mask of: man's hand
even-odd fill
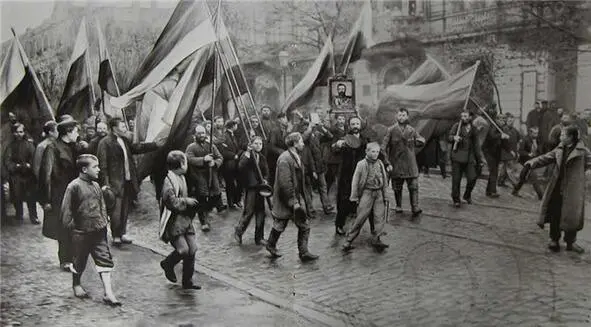
[[[343,140],[339,140],[336,142],[336,146],[340,148],[344,146],[343,145],[345,144],[345,141]]]
[[[105,191],[110,188],[108,185],[105,185],[100,188],[102,189],[100,190]]]
[[[295,211],[300,209],[301,207],[302,206],[298,203],[295,203],[293,207],[294,212]]]
[[[234,158],[235,160],[238,159],[238,155],[235,155]]]
[[[43,205],[43,210],[46,211],[51,211],[52,207],[51,204],[47,203],[48,204]]]
[[[194,198],[187,198],[186,201],[186,205],[190,207],[195,207],[200,203]]]
[[[215,165],[215,161],[209,161],[209,167],[214,167]]]
[[[244,156],[249,159],[251,158],[250,152],[248,151],[244,153]]]
[[[213,161],[213,157],[209,154],[207,154],[206,156],[205,154],[204,161],[205,162],[209,162]]]
[[[155,141],[156,146],[160,147],[164,146],[166,142],[166,138],[161,138]]]
[[[319,179],[318,178],[318,176],[316,172],[313,172],[312,175],[315,180]]]
[[[517,156],[515,152],[516,151],[511,151],[511,156],[514,158],[518,157]]]
[[[386,170],[389,174],[393,169],[392,165],[388,165],[386,168]]]
[[[509,139],[509,135],[505,133],[502,133],[501,135],[501,139],[506,139],[504,140]]]
[[[27,168],[31,168],[31,165],[28,163],[26,163],[25,166]]]
[[[523,165],[525,167],[529,169],[532,169],[530,168],[534,165],[533,164],[531,160],[526,161]]]
[[[350,198],[350,201],[354,203],[356,206],[358,204],[359,200],[357,197],[356,199]]]
[[[453,138],[455,142],[460,142],[462,138],[460,136],[456,135],[454,135]]]

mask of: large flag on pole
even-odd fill
[[[77,120],[81,122],[92,114],[93,102],[91,98],[91,82],[88,67],[88,44],[86,26],[86,20],[84,17],[81,22],[72,54],[69,64],[69,71],[67,77],[65,86],[56,112],[58,116],[66,114],[70,114]]]
[[[317,86],[326,83],[327,79],[334,74],[333,69],[333,63],[334,57],[332,41],[330,35],[326,40],[324,45],[320,53],[306,74],[302,79],[292,90],[286,98],[284,105],[283,103],[282,112],[288,113],[300,106],[306,104],[312,97]]]
[[[48,121],[54,119],[51,107],[41,87],[34,71],[16,35],[8,49],[7,54],[0,67],[0,109],[2,125],[2,137],[10,133],[10,126],[5,122],[9,122],[8,113],[11,112],[15,114],[18,120],[25,125],[29,133],[35,141],[39,141],[42,137],[43,125]]]
[[[339,68],[345,74],[349,64],[360,59],[363,49],[372,47],[375,43],[373,36],[373,27],[371,1],[366,0],[363,6],[359,17],[355,23],[349,36],[347,44],[343,54]]]
[[[402,83],[405,85],[418,85],[434,83],[442,81],[451,77],[451,75],[433,58],[428,54],[426,60]]]
[[[136,100],[140,100],[143,95],[164,80],[174,68],[189,56],[202,47],[215,41],[215,34],[213,25],[211,21],[207,4],[203,1],[180,1],[152,51],[146,58],[133,79],[129,91],[119,97],[111,99],[112,105],[119,108],[123,108],[131,104]]]
[[[114,96],[119,96],[119,89],[114,77],[114,73],[112,67],[110,59],[110,55],[107,48],[105,38],[102,31],[100,23],[97,18],[96,24],[97,28],[97,32],[99,44],[99,59],[100,61],[99,66],[98,83],[102,90],[109,95]]]

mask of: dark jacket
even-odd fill
[[[457,132],[459,123],[455,123],[449,131],[448,141],[450,142],[450,151],[451,160],[460,163],[465,163],[480,164],[482,156],[479,144],[478,133],[476,128],[469,123],[470,129],[468,132],[466,126],[462,127],[459,135],[461,139],[458,143],[456,150],[453,150],[454,138]]]
[[[224,135],[224,142],[215,143],[223,158],[223,165],[224,169],[233,169],[233,170],[237,168],[238,159],[243,151],[239,137],[237,133],[233,133],[227,130]]]
[[[503,149],[510,152],[509,144],[507,140],[503,140],[500,132],[493,125],[488,131],[487,135],[482,145],[482,151],[485,156],[489,156],[498,160],[502,159],[501,158],[501,153]]]
[[[98,146],[97,155],[100,165],[102,185],[110,186],[113,192],[118,196],[122,196],[124,191],[125,179],[124,154],[123,150],[119,144],[115,135],[111,133],[100,141]],[[126,138],[121,138],[124,143],[128,157],[130,174],[134,193],[132,197],[139,192],[139,181],[137,175],[135,162],[132,155],[137,154],[154,151],[158,149],[155,143],[132,143]]]
[[[60,215],[60,220],[65,228],[76,231],[83,232],[93,232],[107,227],[108,222],[106,205],[101,188],[98,183],[91,180],[87,177],[78,177],[68,184],[64,196],[61,206]]]
[[[533,109],[527,115],[526,121],[526,125],[528,129],[535,127],[541,128],[542,124],[542,120],[544,115],[545,110],[541,110]]]
[[[253,152],[249,151],[250,155],[250,159],[244,155],[248,152],[242,153],[238,164],[239,174],[242,184],[245,188],[255,188],[263,183],[259,174],[256,167],[257,163],[256,164]],[[266,181],[268,181],[269,169],[268,170],[267,160],[263,154],[259,153],[258,165],[262,175],[262,178]]]
[[[8,173],[7,178],[10,184],[10,193],[12,201],[27,201],[35,192],[35,177],[33,169],[33,162],[35,147],[32,142],[26,139],[12,141],[7,147],[2,157],[5,166]]]
[[[515,160],[517,159],[511,153],[512,150],[517,155],[519,141],[521,140],[521,135],[519,131],[513,126],[506,125],[502,127],[502,128],[505,133],[510,136],[507,142],[507,149],[502,149],[501,154],[501,161]]]
[[[215,145],[211,146],[211,151],[209,142],[200,143],[194,142],[189,145],[185,151],[188,159],[188,169],[187,180],[189,192],[190,195],[207,196],[215,196],[221,193],[219,184],[218,171],[223,162],[222,156]],[[211,188],[209,184],[210,180],[210,170],[208,164],[204,161],[204,157],[208,154],[211,154],[216,165],[211,169]]]
[[[333,145],[333,151],[341,154],[341,162],[339,166],[338,186],[337,195],[337,201],[348,201],[351,193],[351,185],[354,171],[358,162],[365,158],[365,149],[370,140],[364,133],[360,133],[360,146],[355,149],[345,146],[339,149],[336,145],[337,139]]]
[[[90,154],[97,155],[98,147],[100,141],[105,137],[97,135],[90,140],[88,147],[86,151],[87,152]]]
[[[540,144],[538,139],[534,147],[534,139],[528,135],[523,138],[519,144],[518,150],[519,156],[519,162],[522,164],[531,159],[538,156],[542,153]]]
[[[59,139],[52,143],[48,146],[43,157],[40,172],[41,202],[51,204],[52,208],[50,211],[46,211],[43,223],[43,235],[49,238],[57,240],[65,236],[63,225],[59,218],[59,214],[63,198],[68,184],[78,176],[78,171],[76,167],[76,159],[78,155],[76,151],[76,144],[72,143],[66,143]]]
[[[329,131],[332,138],[323,138],[323,144],[325,144],[323,148],[323,157],[327,165],[337,165],[341,163],[342,158],[341,154],[332,147],[333,144],[347,135],[347,131],[345,129],[341,129],[334,127]]]

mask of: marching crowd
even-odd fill
[[[174,267],[183,261],[182,288],[201,289],[192,281],[196,248],[196,232],[192,220],[197,216],[202,233],[212,229],[210,212],[240,208],[244,211],[235,226],[234,238],[240,244],[253,216],[255,220],[254,243],[265,247],[272,257],[280,257],[277,244],[290,219],[297,227],[297,248],[301,262],[314,261],[319,257],[308,250],[310,219],[314,219],[318,212],[311,203],[314,192],[318,193],[324,214],[329,215],[336,211],[335,234],[346,237],[341,250],[349,252],[365,221],[369,220],[373,247],[380,252],[388,247],[380,238],[383,234],[389,204],[385,193],[390,181],[393,188],[396,214],[403,212],[402,194],[405,183],[409,192],[411,220],[422,214],[419,204],[419,168],[425,165],[415,152],[427,142],[409,123],[409,112],[403,108],[398,109],[395,124],[387,129],[386,136],[378,141],[365,121],[355,115],[326,116],[322,122],[297,114],[290,122],[284,112],[274,116],[271,107],[263,106],[259,115],[228,120],[220,116],[195,126],[193,138],[183,151],[173,150],[166,157],[166,172],[157,193],[160,201],[160,240],[172,244],[173,250],[160,264],[168,281],[177,282]],[[65,115],[44,124],[44,140],[35,145],[23,124],[12,114],[10,120],[11,134],[2,135],[2,185],[9,193],[2,192],[2,221],[8,223],[5,203],[8,195],[16,210],[16,221],[23,221],[23,203],[27,203],[31,223],[40,225],[35,204],[40,203],[44,211],[42,235],[58,241],[58,257],[62,269],[72,273],[74,294],[78,297],[88,296],[80,284],[80,277],[86,266],[87,257],[91,255],[103,282],[105,291],[104,302],[113,306],[121,305],[113,293],[110,280],[113,262],[107,241],[107,231],[109,226],[114,247],[132,243],[127,234],[127,216],[140,187],[134,154],[156,151],[165,144],[162,140],[150,143],[133,143],[127,121],[120,118],[96,119],[82,126],[70,116]],[[462,177],[467,179],[462,202],[472,204],[472,191],[484,166],[488,166],[487,197],[499,197],[496,186],[506,186],[507,181],[513,184],[513,195],[517,196],[524,183],[531,183],[542,202],[539,225],[550,224],[550,250],[560,251],[559,240],[563,231],[567,250],[582,253],[583,249],[576,244],[576,234],[583,226],[585,186],[585,171],[591,167],[591,154],[585,146],[591,115],[576,117],[540,101],[526,119],[528,134],[524,136],[514,126],[514,116],[497,114],[494,104],[480,115],[470,111],[462,112],[459,121],[445,134],[438,137],[445,160],[440,160],[442,175],[446,177],[445,163],[451,161],[452,191],[451,197],[455,207],[461,208],[460,189]],[[266,207],[271,213],[272,227],[265,239]],[[349,216],[355,217],[349,229],[344,230]],[[334,201],[328,194],[338,184]],[[548,179],[545,191],[540,181]],[[223,204],[222,189],[227,200]],[[544,172],[536,168],[549,167]]]

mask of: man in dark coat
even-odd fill
[[[36,194],[35,189],[35,175],[33,169],[33,162],[35,147],[33,143],[26,138],[25,127],[22,123],[17,123],[12,126],[14,136],[13,140],[7,147],[3,155],[3,161],[8,173],[8,179],[11,198],[13,204],[16,210],[16,220],[22,223],[23,217],[23,202],[26,202],[28,209],[30,222],[36,225],[40,223],[37,216],[36,203],[34,198]]]
[[[348,216],[354,213],[355,209],[355,204],[350,201],[351,188],[351,184],[356,164],[365,157],[365,148],[370,139],[361,132],[361,120],[357,117],[351,117],[349,120],[349,128],[348,137],[351,141],[355,141],[356,144],[352,144],[346,141],[342,138],[334,142],[332,146],[333,151],[340,152],[341,156],[341,164],[339,168],[337,198],[337,213],[335,221],[335,230],[337,235],[345,235],[344,227]]]
[[[267,138],[267,143],[269,140],[270,136],[273,132],[274,130],[278,128],[277,123],[277,122],[273,120],[271,114],[272,114],[271,109],[269,106],[263,106],[261,109],[261,119],[260,123],[262,130],[264,130],[265,135]]]
[[[501,159],[501,150],[504,148],[509,151],[507,140],[509,139],[509,135],[498,130],[495,126],[491,126],[488,131],[488,133],[482,145],[482,151],[486,160],[488,168],[489,176],[486,189],[486,196],[493,198],[498,198],[497,187],[498,180],[499,166]],[[492,120],[497,120],[497,112],[489,109],[488,113]]]
[[[78,176],[78,171],[76,167],[76,160],[78,153],[76,142],[79,136],[78,122],[70,118],[60,121],[57,126],[59,137],[55,142],[48,145],[42,160],[40,172],[40,182],[42,186],[42,194],[41,199],[44,203],[43,235],[47,237],[58,241],[58,255],[61,267],[66,271],[70,271],[70,266],[72,262],[72,254],[71,236],[68,230],[64,228],[62,223],[59,219],[60,210],[63,197],[68,184]]]
[[[41,167],[43,158],[47,149],[51,144],[55,143],[59,135],[57,128],[57,123],[53,120],[45,123],[43,128],[45,135],[45,139],[38,144],[35,150],[33,161],[33,172],[34,172],[37,184],[37,194],[38,200],[41,204],[48,203],[49,199],[43,199],[43,179],[41,175]]]
[[[586,173],[591,167],[591,152],[580,140],[579,130],[574,126],[569,126],[562,130],[560,138],[561,142],[555,149],[543,155],[527,161],[524,165],[528,170],[553,164],[553,170],[542,201],[541,211],[538,223],[539,228],[544,228],[545,222],[550,224],[550,241],[548,248],[553,251],[560,251],[559,241],[563,232],[567,251],[578,253],[583,253],[584,249],[575,244],[578,231],[582,230],[584,224],[585,188]]]
[[[546,146],[544,150],[546,152],[551,150],[558,146],[560,142],[560,136],[562,129],[568,126],[573,124],[573,118],[571,114],[565,112],[561,118],[559,123],[555,124],[551,129],[546,139]]]
[[[268,177],[268,168],[266,159],[262,153],[263,143],[261,136],[253,136],[248,150],[243,152],[238,163],[238,169],[241,179],[241,183],[245,188],[244,211],[236,227],[234,236],[238,243],[242,245],[242,236],[250,223],[253,216],[255,216],[255,245],[266,245],[266,241],[263,239],[264,235],[265,211],[265,198],[259,193],[261,185],[266,185]]]
[[[501,149],[501,164],[499,170],[498,186],[507,187],[506,182],[507,178],[513,186],[518,182],[512,173],[517,167],[517,161],[518,145],[521,139],[521,134],[514,126],[514,116],[510,113],[506,113],[504,116],[504,123],[501,128],[505,134],[509,135],[507,149]]]
[[[553,148],[549,138],[550,132],[555,125],[560,124],[561,120],[557,112],[556,107],[552,108],[548,107],[548,101],[542,101],[542,110],[543,114],[540,127],[540,134],[545,145],[545,152],[552,150]]]
[[[209,215],[214,206],[218,206],[221,201],[221,192],[219,184],[219,180],[218,171],[222,165],[223,159],[216,146],[207,141],[206,132],[204,126],[198,125],[195,129],[195,142],[190,144],[185,151],[188,159],[188,178],[189,196],[196,198],[200,204],[197,211],[201,226],[202,231],[206,232],[210,230]]]
[[[528,135],[523,138],[519,144],[518,150],[519,156],[519,163],[523,165],[525,162],[542,154],[541,146],[539,144],[539,130],[537,127],[533,127],[528,130]],[[541,183],[539,179],[537,171],[530,171],[528,175],[521,177],[517,184],[513,188],[512,195],[519,196],[519,191],[525,182],[527,181],[531,183],[537,195],[539,200],[541,200],[543,196],[543,192]]]
[[[416,132],[414,128],[409,124],[408,117],[408,110],[404,108],[399,108],[397,115],[397,123],[389,128],[382,144],[385,155],[385,166],[392,180],[396,204],[396,213],[402,213],[402,190],[405,181],[408,188],[411,205],[412,217],[416,219],[422,212],[418,204],[418,178],[419,174],[415,151],[415,146],[422,146],[425,142],[424,138]]]
[[[221,172],[225,183],[225,188],[228,206],[229,208],[242,207],[241,202],[241,188],[238,176],[238,162],[243,150],[237,134],[238,124],[234,120],[230,120],[225,123],[226,130],[224,136],[224,142],[214,143],[219,150],[223,158],[223,163],[221,168]]]
[[[276,127],[271,131],[271,135],[269,136],[267,152],[266,155],[269,168],[269,175],[271,186],[274,182],[276,164],[278,157],[288,148],[285,144],[285,137],[287,136],[287,132],[288,122],[285,113],[281,113],[278,115]]]
[[[540,128],[542,124],[542,121],[544,113],[542,110],[541,103],[540,101],[536,101],[534,109],[530,111],[527,115],[526,121],[526,125],[528,129],[534,127]]]
[[[116,196],[115,205],[111,213],[111,230],[113,238],[113,244],[119,246],[122,244],[129,244],[133,241],[126,235],[127,231],[127,223],[129,207],[139,191],[140,186],[136,170],[136,165],[132,155],[154,151],[158,149],[159,145],[163,145],[164,139],[159,140],[159,144],[153,142],[147,143],[138,143],[132,144],[130,140],[126,137],[127,133],[127,126],[122,118],[114,117],[109,122],[111,133],[100,141],[97,150],[101,172],[100,177],[102,181],[101,185],[105,186],[109,186]]]
[[[96,135],[89,141],[88,152],[89,153],[95,155],[97,154],[99,142],[108,135],[108,128],[107,124],[103,122],[99,122],[96,126]]]
[[[346,117],[343,115],[338,115],[336,118],[335,126],[329,129],[331,134],[332,134],[333,138],[325,143],[323,157],[326,162],[327,166],[326,178],[327,188],[327,192],[329,193],[332,186],[338,177],[338,173],[339,167],[341,163],[342,157],[340,152],[334,150],[332,146],[334,143],[343,138],[347,135],[346,122]]]
[[[481,149],[479,145],[478,133],[476,129],[472,124],[473,113],[468,111],[461,112],[461,118],[460,122],[454,124],[450,130],[448,139],[450,143],[450,154],[452,166],[452,191],[451,196],[455,207],[461,207],[460,196],[460,188],[462,178],[465,174],[467,181],[466,187],[463,198],[468,204],[472,203],[471,194],[476,182],[482,162],[482,158]]]
[[[298,235],[297,240],[299,257],[302,262],[314,261],[319,257],[309,252],[308,247],[308,241],[310,233],[310,227],[308,215],[306,201],[308,197],[305,193],[304,181],[305,169],[300,156],[298,152],[302,151],[304,146],[304,142],[300,133],[291,133],[286,138],[286,144],[289,148],[281,154],[277,162],[277,167],[274,187],[272,217],[273,215],[273,226],[268,238],[266,249],[273,257],[280,257],[276,245],[281,234],[285,229],[289,220],[293,220],[298,229]]]

